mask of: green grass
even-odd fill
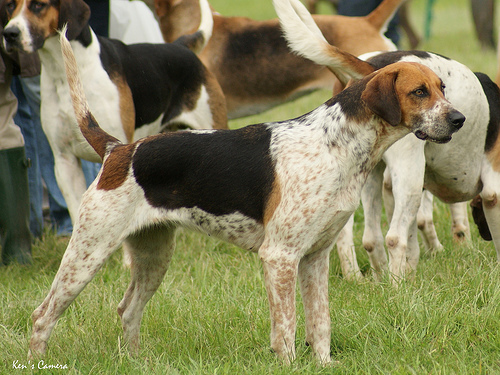
[[[329,374],[500,374],[500,271],[492,244],[480,240],[476,228],[472,227],[472,241],[459,245],[452,241],[449,210],[437,201],[435,212],[437,230],[445,250],[433,257],[422,255],[415,280],[404,282],[398,290],[387,284],[374,282],[350,283],[343,280],[336,252],[331,255],[330,306],[332,321],[332,355],[340,364],[331,368],[319,368],[304,343],[304,316],[299,296],[298,310],[297,359],[290,367],[284,367],[269,350],[269,314],[258,256],[216,240],[192,233],[180,232],[173,260],[164,282],[145,310],[142,327],[142,345],[139,357],[131,357],[122,341],[121,326],[116,309],[129,281],[129,272],[122,267],[120,251],[116,253],[61,318],[52,335],[45,363],[66,365],[70,370],[34,370],[33,373],[108,374],[285,374],[321,373]],[[68,240],[49,233],[33,247],[34,263],[31,267],[13,266],[0,268],[0,374],[28,373],[32,370],[13,370],[13,363],[28,365],[26,356],[31,329],[30,313],[41,303],[49,289]],[[455,58],[476,70],[494,75],[496,71],[496,53],[481,50],[474,36],[466,0],[440,0],[435,6],[432,38],[421,47]],[[233,128],[252,123],[293,117],[313,108],[329,96],[323,91],[258,116],[231,122]],[[243,14],[262,19],[274,16],[270,1],[241,1],[213,0],[213,5],[222,14]],[[361,244],[363,215],[361,210],[356,213],[355,240],[360,266],[367,272],[369,263]],[[412,7],[416,27],[422,31],[424,0],[413,0]]]

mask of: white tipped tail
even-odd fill
[[[73,107],[78,125],[84,137],[103,160],[109,144],[120,144],[121,142],[101,129],[90,111],[89,105],[85,95],[83,85],[80,76],[77,62],[70,43],[66,37],[67,24],[60,32],[60,41],[62,54]]]
[[[200,24],[197,31],[191,34],[181,36],[173,42],[182,44],[188,48],[195,53],[198,54],[202,51],[210,39],[212,35],[213,29],[213,19],[212,10],[207,0],[199,0],[201,17]]]
[[[90,111],[83,87],[80,77],[77,63],[71,45],[66,37],[67,25],[64,25],[63,29],[60,32],[60,43],[68,82],[73,105],[73,107],[78,124],[80,124]]]
[[[277,14],[286,39],[289,45],[290,49],[299,55],[308,59],[320,65],[328,67],[344,85],[351,79],[360,79],[374,71],[373,67],[354,56],[337,48],[329,44],[305,6],[298,0],[273,0],[273,4]]]

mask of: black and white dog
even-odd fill
[[[82,196],[87,187],[78,160],[100,161],[99,157],[80,134],[69,97],[69,88],[66,80],[57,30],[64,25],[68,24],[68,35],[75,53],[91,109],[106,131],[124,142],[131,142],[145,135],[155,134],[168,128],[187,127],[196,129],[209,128],[228,128],[224,95],[215,78],[188,47],[198,50],[210,38],[213,22],[210,8],[206,0],[201,0],[201,5],[203,20],[198,31],[173,43],[165,44],[142,44],[126,45],[120,41],[96,36],[89,26],[90,9],[83,0],[6,0],[1,12],[10,19],[3,32],[4,47],[9,51],[15,49],[27,52],[38,51],[42,62],[41,87],[41,122],[54,153],[56,177],[74,222]]]
[[[32,355],[44,353],[52,330],[61,315],[116,249],[124,242],[131,255],[132,281],[118,308],[126,339],[133,350],[138,350],[140,325],[144,307],[162,281],[173,253],[176,227],[187,227],[212,235],[258,253],[262,261],[271,314],[271,347],[286,362],[295,359],[295,293],[297,279],[300,283],[306,317],[306,339],[321,362],[330,363],[330,320],[328,302],[329,253],[339,232],[358,205],[362,187],[367,176],[390,145],[410,132],[427,135],[428,139],[446,143],[462,125],[465,118],[444,98],[441,80],[429,69],[421,65],[409,63],[394,64],[368,75],[312,112],[293,120],[249,126],[238,130],[201,131],[170,133],[147,137],[132,144],[124,144],[101,129],[91,114],[78,78],[78,71],[69,45],[63,37],[62,42],[75,111],[82,134],[104,162],[101,172],[84,196],[73,234],[49,293],[44,301],[33,313],[33,328],[30,346]]]

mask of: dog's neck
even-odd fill
[[[390,126],[367,108],[361,100],[357,103],[358,111],[355,119],[346,113],[342,98],[335,99],[326,103],[304,117],[311,116],[310,120],[322,134],[326,134],[325,141],[332,154],[337,155],[342,158],[345,169],[366,178],[371,171],[381,159],[385,151],[395,142],[411,132],[406,126]],[[357,167],[359,171],[354,171]]]

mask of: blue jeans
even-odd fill
[[[350,16],[366,16],[378,6],[383,0],[340,0],[338,4],[337,10],[339,15]],[[389,23],[387,31],[385,34],[385,36],[392,40],[393,43],[398,47],[400,39],[399,29],[399,16],[397,12]]]
[[[43,187],[42,178],[47,189],[49,201],[49,211],[51,222],[59,235],[69,235],[72,231],[72,225],[66,203],[56,181],[54,171],[54,158],[50,146],[41,126],[40,119],[40,77],[22,78],[14,76],[11,87],[18,100],[18,110],[14,120],[21,129],[25,141],[26,155],[31,161],[31,166],[28,170],[30,201],[30,229],[34,237],[40,237],[43,229],[43,214],[42,210],[43,198]]]

